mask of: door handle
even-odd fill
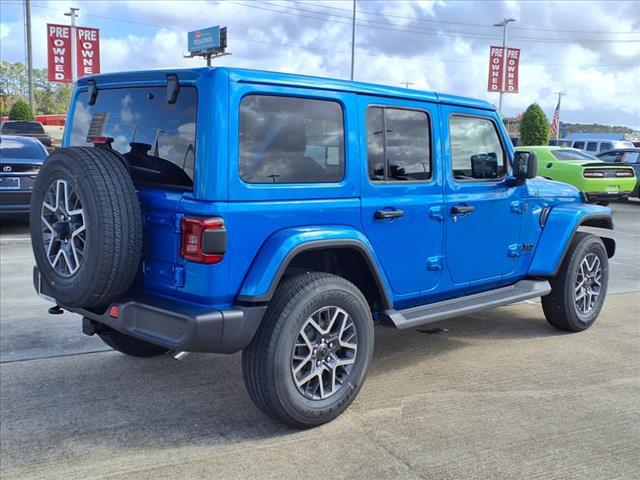
[[[455,215],[460,214],[464,214],[471,213],[475,211],[475,207],[473,206],[453,206],[451,209],[451,213]]]
[[[395,209],[391,210],[377,210],[374,215],[375,220],[383,220],[399,218],[404,215],[404,211],[399,209]]]

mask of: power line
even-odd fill
[[[260,40],[234,35],[231,38],[236,41],[261,44],[294,50],[304,50],[313,52],[344,55],[348,55],[350,52],[289,43],[272,42],[264,40]],[[156,29],[160,28],[181,33],[186,34],[187,30],[180,28],[151,23],[112,17],[96,14],[84,14],[83,17],[92,17],[114,22],[123,23],[142,26]],[[580,68],[595,67],[630,66],[630,63],[577,64],[557,63],[527,63],[527,66],[571,67],[582,67]],[[355,55],[361,57],[415,59],[415,56],[405,55],[393,55],[359,51]],[[486,61],[476,61],[449,59],[436,59],[422,58],[425,60],[436,61],[445,63],[464,64],[486,64]],[[58,11],[56,8],[40,5],[32,4],[32,8],[37,8],[49,10]]]
[[[412,20],[418,22],[424,22],[440,24],[444,23],[446,24],[477,27],[484,28],[491,28],[491,26],[483,24],[459,22],[443,20],[432,20],[421,17],[419,18],[380,13],[367,10],[359,10],[360,13],[388,18],[395,18],[405,20]],[[513,27],[512,30],[519,30],[538,31],[564,33],[606,34],[637,34],[637,32],[631,31],[592,31],[582,30],[548,29],[528,27]],[[345,11],[349,12],[350,10],[342,8],[316,4],[300,1],[295,3],[326,9]]]
[[[496,35],[492,35],[476,33],[463,33],[456,31],[446,31],[442,29],[429,29],[422,27],[403,27],[397,24],[386,22],[367,20],[367,23],[356,22],[356,25],[366,28],[398,32],[411,34],[443,37],[442,32],[452,33],[461,38],[486,39],[495,40],[500,38]],[[231,3],[249,8],[257,9],[277,13],[311,19],[324,22],[331,18],[347,18],[321,12],[301,9],[296,7],[276,5],[266,2],[261,2],[268,5],[256,5],[257,1],[249,4],[237,1],[231,1]],[[526,37],[512,37],[513,40],[519,40],[520,42],[541,43],[553,44],[554,43],[561,43],[565,44],[569,42],[578,43],[640,43],[640,40],[615,40],[605,39],[601,40],[593,39],[557,39]],[[351,25],[351,23],[331,19],[332,23]],[[315,15],[322,15],[328,18],[319,17]]]

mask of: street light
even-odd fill
[[[502,75],[501,90],[499,96],[499,110],[502,115],[502,108],[504,89],[506,77],[506,54],[507,32],[507,27],[510,22],[515,22],[517,19],[509,18],[504,18],[503,21],[492,25],[498,27],[503,27],[503,39],[502,48],[503,62]]]

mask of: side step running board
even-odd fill
[[[549,294],[551,290],[549,282],[545,280],[522,280],[513,285],[496,289],[489,291],[418,307],[398,311],[394,310],[386,310],[383,317],[390,320],[397,329],[406,329],[459,316],[510,304],[532,298],[539,297]]]

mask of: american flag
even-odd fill
[[[560,97],[559,97],[557,106],[553,115],[549,130],[549,134],[550,138],[557,138],[559,132],[560,124],[559,126],[560,106]]]

